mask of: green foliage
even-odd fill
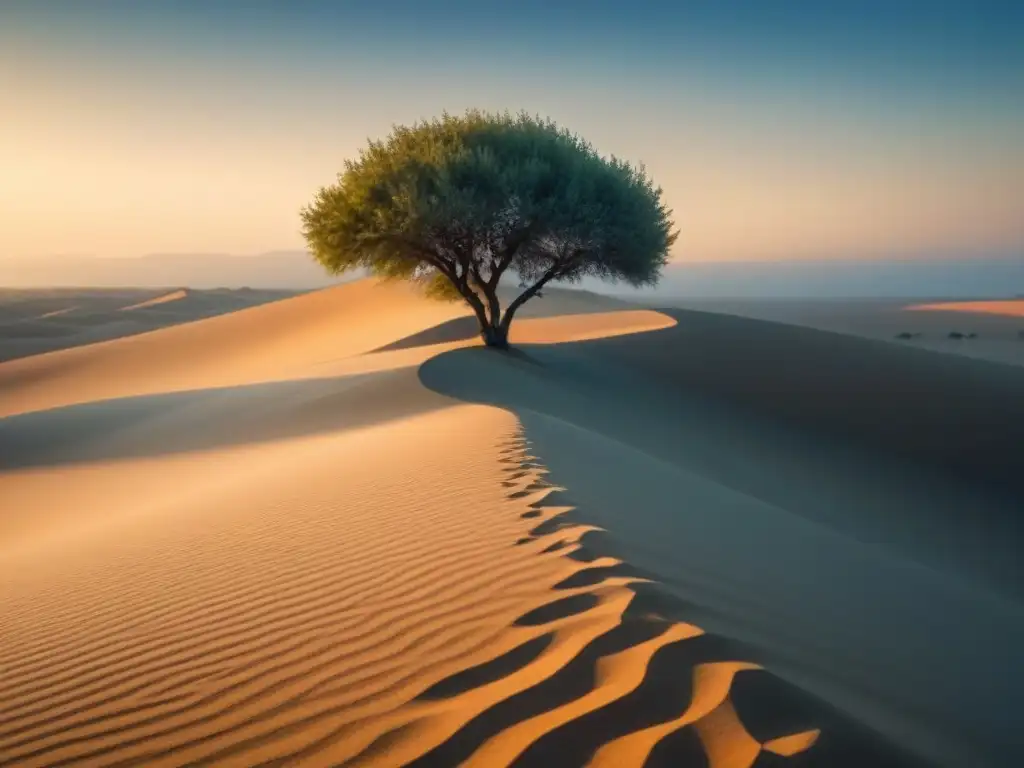
[[[451,280],[439,272],[431,271],[418,279],[422,286],[426,296],[440,301],[451,302],[463,301],[463,297]]]
[[[434,295],[457,294],[469,303],[483,323],[507,325],[518,306],[551,280],[576,281],[587,275],[639,285],[656,283],[676,236],[668,209],[644,169],[614,158],[603,159],[587,142],[550,122],[524,114],[515,116],[471,111],[461,116],[447,115],[409,127],[397,126],[384,141],[371,141],[357,159],[347,162],[336,183],[320,190],[312,204],[302,210],[303,232],[314,257],[334,274],[361,267],[378,276],[426,281]],[[503,273],[511,269],[530,287],[500,317],[494,291]]]

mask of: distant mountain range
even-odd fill
[[[643,297],[801,297],[806,298],[911,297],[1011,297],[1024,295],[1024,256],[1014,257],[899,261],[868,261],[710,262],[676,263],[667,268],[659,287],[642,291]],[[273,288],[306,289],[323,287],[360,276],[331,277],[305,251],[279,251],[247,256],[220,254],[154,254],[137,258],[67,257],[0,260],[0,287],[116,287]],[[639,293],[626,287],[586,280],[581,288],[628,297]]]

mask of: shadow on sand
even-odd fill
[[[466,341],[477,338],[479,334],[478,323],[475,317],[468,316],[452,319],[420,332],[373,350],[374,353],[394,351],[441,344]]]
[[[0,472],[77,463],[144,458],[254,444],[375,425],[450,405],[450,401],[423,391],[413,367],[351,376],[283,381],[117,398],[30,412],[0,419]],[[160,440],[152,439],[152,430],[159,430]]]
[[[893,731],[913,735],[914,748],[952,765],[1003,765],[1022,756],[1012,713],[1024,702],[1021,651],[1024,634],[1019,605],[991,608],[987,593],[955,585],[977,583],[1014,601],[1024,597],[1024,569],[1017,556],[1024,539],[1019,501],[1024,490],[1024,369],[793,326],[697,312],[669,311],[677,326],[647,333],[554,345],[521,346],[518,359],[478,347],[444,352],[419,367],[424,385],[448,397],[507,408],[519,417],[532,450],[581,505],[571,515],[609,530],[608,536],[587,535],[587,546],[657,575],[656,602],[670,619],[695,623],[738,641],[755,635],[727,629],[752,611],[769,634],[793,635],[791,646],[752,643],[742,657],[786,670],[789,681],[821,673],[827,687],[864,697],[858,713],[874,711],[876,726],[900,719]],[[793,762],[762,756],[755,765],[913,765],[900,748],[883,749],[864,729],[819,703],[820,716],[844,744],[838,751],[814,748]],[[742,687],[764,707],[801,695],[794,686],[765,674],[763,686]],[[695,607],[686,597],[719,590],[718,581],[745,596],[716,616],[715,598]],[[658,765],[691,758],[681,734],[659,746],[674,755]],[[934,625],[937,615],[956,615],[957,628]],[[800,671],[805,648],[817,672]],[[983,711],[966,711],[967,700],[985,700]],[[611,719],[594,727],[614,729]]]

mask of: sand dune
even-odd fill
[[[448,353],[426,362],[420,375],[432,389],[461,399],[503,406],[517,414],[556,478],[570,488],[584,520],[608,530],[599,549],[654,574],[670,599],[663,611],[744,643],[755,660],[937,762],[962,765],[1002,765],[1021,752],[1015,715],[1024,705],[1020,647],[1024,647],[1020,507],[1024,433],[1024,375],[1017,369],[804,329],[700,313],[675,313],[678,323],[660,331],[575,344],[572,351],[541,347],[525,350],[535,365],[499,364],[474,349]],[[965,712],[964,697],[990,705]]]
[[[943,302],[910,306],[907,310],[916,311],[965,312],[969,313],[990,314],[1012,317],[1024,317],[1024,300],[1018,300],[959,302]]]
[[[125,306],[120,308],[120,311],[129,311],[151,307],[185,299],[190,294],[186,290],[180,289],[150,299]]]
[[[149,289],[0,289],[0,362],[142,333],[171,325],[205,318],[283,298],[295,293],[286,291],[216,290],[194,290],[160,291]]]
[[[901,346],[1024,366],[1024,325],[1021,300],[989,301],[927,302],[893,299],[665,299],[659,305],[766,320],[886,341]]]
[[[429,302],[402,284],[362,281],[199,321],[0,364],[0,669],[0,765],[416,765],[657,766],[922,765],[911,751],[954,764],[993,765],[1011,749],[1003,741],[1023,687],[1006,668],[1019,661],[1020,609],[986,580],[1006,572],[971,570],[971,562],[912,548],[902,529],[832,511],[827,487],[846,488],[839,448],[819,450],[816,465],[793,435],[745,415],[781,408],[733,388],[729,407],[700,399],[701,388],[737,375],[724,361],[749,349],[711,355],[694,340],[691,318],[638,308],[581,292],[549,291],[517,321],[510,356],[480,349],[461,305]],[[908,475],[885,489],[922,520],[922,491]],[[968,665],[936,683],[921,669],[923,663]],[[986,477],[981,463],[957,481],[965,494]],[[817,418],[838,441],[837,419],[821,404]],[[942,615],[956,615],[963,632],[937,633]],[[969,655],[961,634],[983,636],[985,651]],[[870,597],[857,580],[894,593]],[[749,328],[730,340],[759,345]],[[774,376],[797,375],[795,358]],[[811,483],[807,470],[832,472]]]

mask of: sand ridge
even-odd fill
[[[62,316],[75,311],[78,307],[78,304],[50,311],[40,314],[36,319],[44,319]]]
[[[920,765],[904,751],[769,670],[780,660],[722,618],[738,616],[797,633],[791,644],[817,663],[816,617],[800,615],[798,604],[762,604],[743,561],[760,563],[793,532],[818,531],[765,504],[725,537],[711,523],[744,512],[746,503],[674,445],[637,442],[636,434],[677,431],[681,442],[700,449],[716,436],[710,425],[675,410],[663,388],[636,385],[652,375],[635,359],[595,356],[606,344],[644,358],[691,360],[680,318],[583,293],[552,290],[516,322],[513,339],[523,349],[507,356],[480,349],[461,305],[429,302],[403,284],[366,280],[160,330],[0,364],[0,617],[0,765],[573,765],[759,768],[804,758],[807,765]],[[701,584],[700,600],[679,600],[678,586]],[[788,557],[791,578],[806,579],[798,558]],[[814,534],[817,544],[847,540],[838,533]],[[770,589],[787,571],[765,569]],[[977,626],[993,620],[976,607]]]
[[[944,302],[914,305],[907,307],[907,311],[926,311],[959,312],[989,314],[1011,317],[1024,317],[1024,299],[1008,300]]]
[[[118,311],[131,311],[150,307],[157,306],[171,302],[184,300],[189,296],[189,292],[184,289],[180,289],[143,301],[121,307]]]

